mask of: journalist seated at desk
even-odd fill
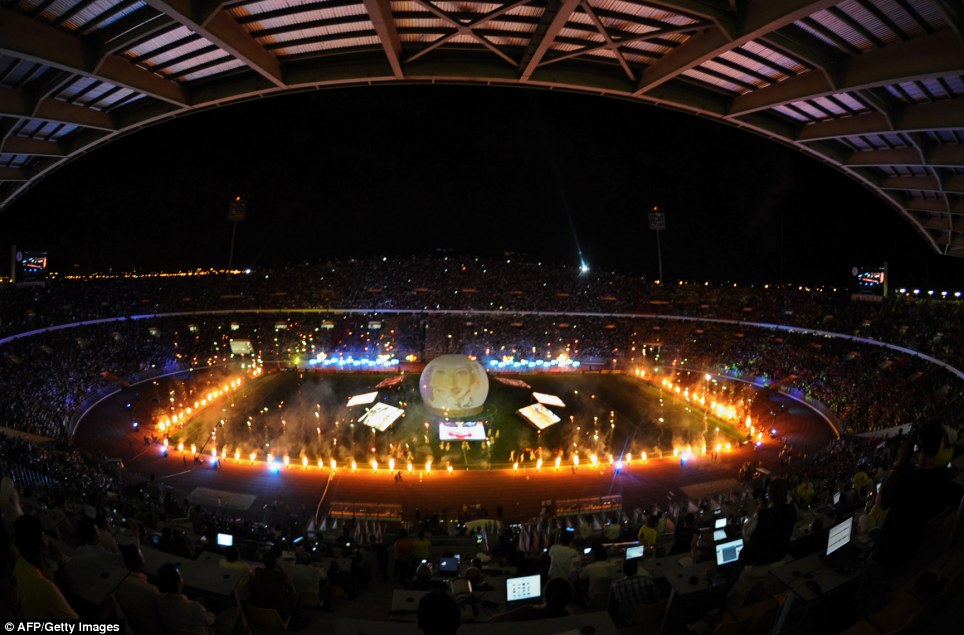
[[[433,580],[433,573],[431,565],[426,562],[422,562],[416,569],[415,575],[413,581],[405,587],[409,589],[426,591],[435,589],[442,590],[446,589],[445,583],[439,580]]]
[[[250,631],[239,606],[230,607],[215,615],[199,602],[191,600],[183,594],[184,583],[177,565],[173,563],[165,563],[158,571],[158,587],[161,594],[156,601],[156,607],[162,623],[169,629],[184,632],[219,635],[250,635]]]
[[[225,547],[224,553],[225,557],[218,562],[218,566],[225,569],[241,571],[241,574],[236,591],[239,600],[244,601],[249,600],[251,581],[254,576],[254,571],[250,565],[240,559],[240,551],[237,546]]]
[[[295,562],[283,566],[290,576],[295,589],[298,594],[316,595],[322,604],[326,604],[329,600],[330,591],[327,576],[321,568],[313,564],[311,554],[304,550],[300,550],[295,553]]]
[[[493,616],[487,622],[500,622],[521,621],[562,617],[567,617],[573,615],[570,605],[574,598],[574,590],[572,584],[565,578],[558,577],[550,579],[544,587],[542,597],[544,603],[537,605],[527,605]]]
[[[607,549],[601,543],[597,543],[592,548],[593,561],[583,567],[578,576],[577,588],[580,594],[584,593],[586,598],[591,599],[597,594],[607,595],[617,572],[616,566],[607,559]]]
[[[613,582],[610,597],[609,612],[618,624],[627,625],[638,608],[645,604],[656,604],[660,599],[660,592],[650,574],[644,570],[640,573],[637,559],[630,559],[623,562],[624,578]]]
[[[117,588],[115,595],[125,618],[134,633],[146,635],[163,635],[164,630],[160,623],[156,606],[160,593],[159,589],[149,582],[144,571],[144,557],[137,545],[127,544],[119,546],[125,566],[130,572]]]
[[[485,580],[485,576],[482,570],[483,566],[483,561],[477,557],[472,559],[470,565],[464,573],[463,577],[470,583],[473,590],[491,590],[494,588]]]
[[[295,589],[293,581],[286,571],[279,565],[277,554],[272,550],[267,550],[262,557],[263,566],[257,568],[251,583],[249,602],[254,606],[275,609],[284,620],[293,614],[299,604],[299,597]]]

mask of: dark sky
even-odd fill
[[[53,270],[163,270],[226,265],[232,228],[226,218],[228,202],[237,194],[248,200],[247,220],[238,225],[235,264],[257,268],[286,262],[381,255],[426,255],[443,248],[457,255],[495,256],[511,250],[523,259],[579,264],[579,246],[591,267],[657,277],[656,235],[647,230],[645,211],[654,204],[666,209],[668,229],[660,235],[665,277],[714,281],[844,283],[853,264],[888,261],[895,285],[964,287],[964,260],[935,256],[912,226],[875,195],[831,168],[786,147],[723,124],[659,108],[595,96],[495,87],[408,85],[329,90],[269,98],[182,117],[121,138],[61,168],[5,210],[0,239],[48,249]]]

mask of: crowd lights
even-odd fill
[[[375,359],[367,358],[356,358],[350,355],[346,357],[330,357],[322,353],[315,357],[308,360],[307,363],[309,366],[342,368],[389,368],[397,366],[401,361],[396,358],[392,358],[388,356],[379,356]]]
[[[536,370],[550,368],[578,368],[582,364],[577,360],[573,360],[563,355],[558,358],[547,360],[533,360],[523,359],[517,360],[512,357],[505,357],[501,359],[490,359],[488,362],[489,367],[498,370],[506,369],[525,370]]]

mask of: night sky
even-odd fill
[[[666,279],[754,282],[846,283],[852,265],[889,262],[894,286],[964,288],[964,259],[937,257],[910,224],[874,194],[826,165],[774,142],[711,120],[620,100],[560,92],[487,87],[403,85],[317,91],[264,99],[186,116],[120,138],[62,167],[4,210],[0,238],[23,247],[46,248],[56,271],[128,270],[151,271],[227,265],[231,232],[226,207],[236,194],[248,200],[247,219],[238,225],[234,264],[256,268],[292,262],[390,255],[500,256],[511,251],[517,259],[578,265],[580,249],[592,268],[657,277],[656,235],[647,229],[645,210],[657,204],[667,212],[667,230],[660,235]]]

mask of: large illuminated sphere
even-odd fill
[[[487,396],[489,387],[487,375],[480,364],[463,355],[443,355],[431,361],[421,373],[419,384],[421,396],[429,411],[437,415],[457,418],[471,416],[480,412]]]

